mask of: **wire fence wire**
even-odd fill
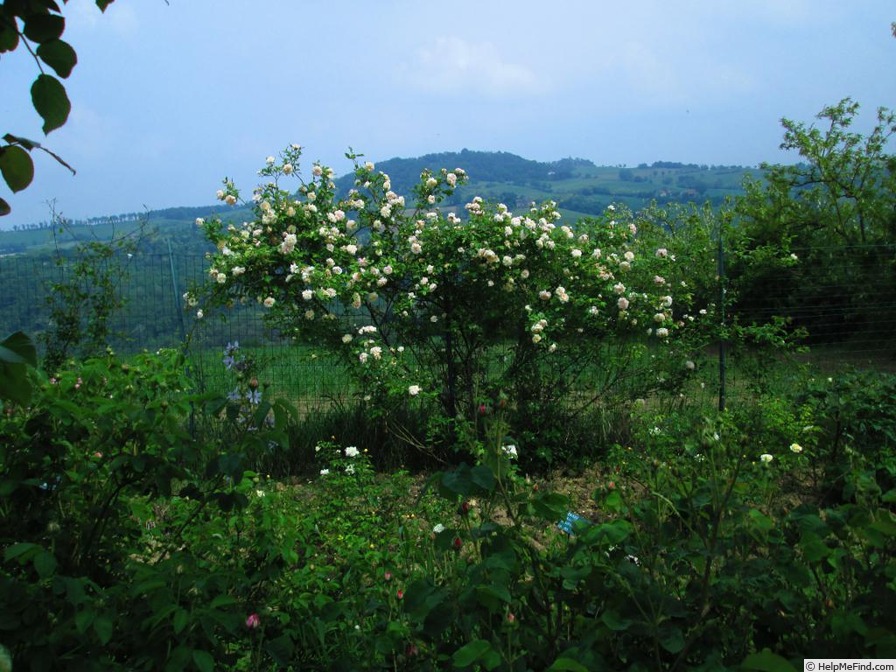
[[[202,255],[187,255],[171,250],[166,254],[133,253],[108,260],[123,306],[112,315],[110,345],[119,354],[189,346],[191,368],[204,387],[223,390],[234,382],[222,361],[225,344],[236,342],[253,357],[264,379],[272,382],[278,393],[293,399],[306,411],[324,407],[355,392],[345,371],[312,347],[282,339],[264,324],[260,306],[244,306],[222,315],[197,316],[197,308],[184,305],[183,293],[202,284],[207,276],[208,260]],[[806,349],[796,358],[832,373],[848,367],[896,373],[896,246],[880,246],[870,249],[796,250],[818,267],[766,279],[766,290],[741,298],[739,319],[760,322],[779,317],[807,331]],[[59,263],[53,256],[10,255],[0,258],[0,330],[5,334],[23,330],[38,341],[52,328],[50,307],[53,283],[72,281],[71,263]],[[747,377],[762,376],[763,357],[779,356],[720,347],[706,351],[696,393],[711,398],[732,398],[748,389]]]

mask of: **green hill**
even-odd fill
[[[672,202],[709,202],[720,204],[728,197],[741,194],[743,179],[748,174],[759,173],[758,169],[738,166],[703,166],[664,161],[632,167],[618,166],[598,166],[586,159],[567,158],[552,162],[537,162],[504,152],[481,152],[464,149],[460,152],[431,154],[416,158],[394,158],[377,163],[377,169],[389,174],[394,191],[406,194],[424,169],[463,168],[470,177],[469,183],[458,190],[447,205],[463,204],[478,194],[486,199],[503,202],[512,209],[527,207],[532,201],[555,200],[567,216],[597,215],[612,203],[623,203],[636,210],[655,201],[661,204]],[[353,186],[353,176],[347,175],[336,182],[345,191]]]
[[[740,194],[744,177],[760,170],[741,166],[703,166],[664,161],[632,167],[620,166],[598,166],[586,159],[566,158],[551,162],[538,162],[505,152],[464,151],[430,154],[415,158],[394,158],[378,162],[377,169],[389,174],[395,192],[408,194],[424,169],[463,168],[470,177],[469,183],[458,189],[445,205],[462,205],[476,196],[504,203],[513,211],[549,199],[556,201],[566,217],[573,219],[602,212],[611,203],[623,203],[636,210],[654,201],[660,204],[675,202],[722,203],[726,198]],[[72,222],[64,239],[53,239],[53,225],[47,222],[17,227],[11,231],[0,231],[0,255],[46,251],[88,240],[105,240],[137,229],[141,222],[149,225],[143,228],[153,233],[145,239],[146,251],[165,251],[169,242],[181,253],[203,253],[208,247],[194,223],[197,217],[209,217],[217,213],[233,221],[242,221],[251,217],[249,209],[232,210],[219,205],[177,207],[140,213],[99,216]],[[354,176],[348,173],[336,181],[341,192],[346,192],[354,185]]]

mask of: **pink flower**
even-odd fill
[[[259,627],[261,623],[259,615],[256,613],[252,613],[246,618],[245,624],[248,629],[255,629]]]

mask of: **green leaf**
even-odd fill
[[[172,622],[172,627],[175,634],[180,634],[189,623],[189,613],[183,609],[178,609],[175,613]]]
[[[36,52],[39,58],[52,68],[62,78],[68,78],[77,62],[77,55],[75,51],[67,42],[57,39],[40,45]]]
[[[601,619],[606,626],[611,630],[617,632],[623,631],[629,628],[632,624],[632,620],[630,619],[620,617],[615,611],[606,611],[602,614]]]
[[[534,501],[535,512],[545,520],[552,521],[563,519],[569,507],[569,498],[559,493],[541,493]]]
[[[803,535],[799,543],[800,548],[806,561],[811,563],[815,563],[830,555],[831,551],[823,541],[814,534],[808,533]]]
[[[679,652],[684,648],[685,642],[683,635],[680,628],[672,626],[663,626],[658,633],[658,639],[662,647],[670,653],[675,654]]]
[[[35,346],[32,340],[25,333],[18,331],[7,337],[4,341],[0,342],[0,361],[11,363],[24,363],[37,367],[37,354]]]
[[[762,652],[751,654],[741,663],[741,670],[751,670],[761,672],[797,672],[795,668],[785,659],[765,648]]]
[[[75,617],[75,621],[76,629],[79,634],[84,634],[92,624],[96,615],[95,612],[89,609],[85,609],[78,612]]]
[[[49,75],[41,74],[36,79],[31,88],[32,103],[35,109],[44,120],[43,131],[46,134],[65,124],[71,109],[71,104],[68,98],[64,87],[57,79]]]
[[[468,667],[480,659],[493,649],[491,645],[487,640],[479,639],[467,644],[456,651],[452,657],[452,660],[455,667],[460,668]]]
[[[0,53],[12,51],[17,48],[19,40],[19,36],[14,19],[8,19],[4,16],[0,16]]]
[[[0,198],[0,216],[5,216],[11,213],[11,207],[5,199]]]
[[[24,34],[29,40],[42,44],[50,41],[59,39],[64,31],[65,25],[65,20],[62,16],[46,13],[48,14],[34,14],[30,15],[25,18]]]
[[[495,476],[491,468],[484,464],[480,464],[471,469],[471,478],[472,482],[486,492],[491,492],[495,486]]]
[[[34,567],[40,577],[46,579],[53,575],[57,566],[57,562],[55,556],[51,553],[45,550],[42,550],[34,557],[33,562]]]
[[[19,146],[12,145],[0,148],[0,173],[13,193],[21,191],[29,186],[33,179],[34,173],[34,165],[29,153]]]
[[[104,12],[107,7],[115,1],[113,0],[96,0],[96,4],[99,8],[100,10]]]
[[[207,651],[197,650],[192,650],[192,657],[194,662],[201,672],[213,672],[215,665],[214,658]]]
[[[503,610],[505,604],[511,603],[511,596],[506,587],[498,585],[478,585],[475,590],[476,595],[479,602],[488,609],[493,612],[497,612]]]
[[[265,643],[265,649],[271,656],[275,663],[285,667],[291,663],[294,651],[294,643],[288,635],[284,634],[279,637]]]
[[[588,672],[588,668],[584,666],[576,661],[569,658],[561,657],[554,661],[550,668],[548,668],[548,672]]]
[[[98,616],[93,623],[93,627],[102,645],[106,645],[112,638],[114,631],[114,626],[112,621],[108,617],[102,616]]]
[[[238,603],[238,601],[232,596],[224,594],[225,595],[220,595],[214,598],[209,605],[209,608],[214,609],[220,609],[221,607],[230,606]]]
[[[29,553],[34,553],[41,547],[37,544],[26,542],[21,542],[12,545],[6,548],[4,554],[4,560],[7,562]],[[22,558],[23,563],[28,558]]]

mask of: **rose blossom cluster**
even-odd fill
[[[555,201],[533,204],[519,212],[476,196],[460,208],[441,206],[443,199],[468,180],[463,169],[423,171],[412,200],[394,192],[391,179],[371,162],[356,162],[354,188],[340,197],[330,169],[315,163],[307,181],[301,176],[301,147],[292,144],[277,159],[271,156],[259,173],[269,180],[253,193],[254,220],[237,225],[209,219],[201,223],[215,247],[208,272],[211,295],[221,303],[256,300],[282,333],[326,344],[358,370],[367,383],[401,382],[390,387],[412,397],[422,389],[442,389],[438,377],[446,341],[466,343],[471,357],[495,344],[511,342],[547,357],[598,342],[604,335],[628,330],[667,340],[679,323],[667,270],[675,258],[664,249],[641,251],[632,215],[621,208],[608,208],[604,215],[566,225]],[[226,203],[237,202],[240,193],[227,180],[218,197]],[[279,183],[286,179],[299,180],[299,188],[285,189]],[[401,357],[407,347],[415,356]]]

